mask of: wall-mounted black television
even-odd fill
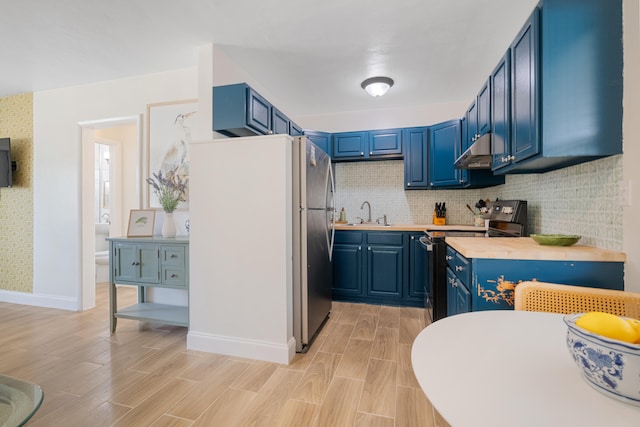
[[[0,138],[0,187],[10,187],[13,185],[12,172],[11,149],[10,148],[10,138]]]

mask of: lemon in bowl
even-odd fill
[[[607,396],[635,405],[640,406],[640,330],[637,326],[640,322],[604,313],[593,312],[565,315],[564,321],[568,327],[566,341],[570,353],[574,361],[581,371],[588,384]]]

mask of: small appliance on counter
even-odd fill
[[[527,216],[527,201],[519,200],[496,200],[487,204],[488,212],[485,217],[489,220],[487,233],[488,237],[528,237]]]
[[[527,226],[527,202],[522,200],[498,200],[486,203],[486,208],[483,218],[489,222],[486,232],[474,231],[464,227],[457,229],[453,226],[448,230],[425,231],[425,236],[420,238],[420,243],[427,248],[427,257],[428,273],[425,280],[425,306],[427,310],[427,316],[432,322],[447,316],[447,274],[446,269],[447,265],[446,254],[447,250],[446,237],[528,237]]]

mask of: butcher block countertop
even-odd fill
[[[477,227],[473,225],[445,225],[423,224],[393,224],[389,226],[384,226],[376,224],[359,224],[353,225],[336,223],[335,230],[365,230],[372,231],[370,230],[407,231],[414,231],[437,230],[443,231],[450,230],[473,231],[477,231],[482,232],[486,230],[484,227]]]
[[[585,261],[600,262],[625,262],[627,256],[623,253],[579,244],[571,246],[554,246],[540,245],[529,237],[516,238],[494,237],[448,237],[445,242],[467,258],[502,259],[533,260]]]

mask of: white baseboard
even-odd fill
[[[80,311],[80,303],[76,298],[47,295],[4,290],[0,290],[0,301],[3,302],[17,304],[51,308],[73,311]]]
[[[207,352],[260,360],[283,364],[289,364],[295,354],[295,338],[292,337],[287,344],[283,344],[254,340],[243,339],[235,337],[221,336],[214,335],[196,332],[190,330],[187,335],[187,349],[191,350]]]

